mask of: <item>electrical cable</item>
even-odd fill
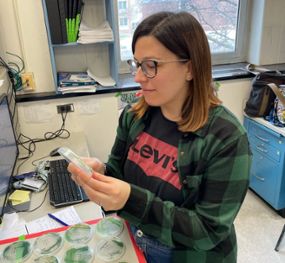
[[[39,161],[48,157],[50,157],[50,155],[46,155],[42,157],[34,160],[32,161],[32,165],[36,167],[37,167],[37,163],[36,165],[35,162]]]
[[[7,52],[6,53],[12,56],[15,56],[16,57],[21,61],[22,67],[23,68],[19,69],[19,73],[21,73],[24,69],[25,65],[23,59],[19,56],[13,53]]]
[[[17,145],[23,148],[28,151],[28,156],[18,157],[18,160],[22,160],[16,167],[15,174],[18,174],[20,167],[32,157],[36,149],[36,143],[50,140],[58,138],[66,139],[70,137],[70,133],[65,127],[66,119],[69,112],[62,112],[61,115],[62,123],[59,129],[53,132],[49,131],[44,134],[43,138],[31,138],[21,133],[17,137]],[[11,205],[8,201],[7,204],[10,208],[16,212],[32,212],[36,210],[42,206],[46,199],[48,188],[41,203],[36,207],[30,210],[28,209],[23,210],[19,210]],[[6,92],[12,91],[12,95],[10,99],[10,103],[12,100],[12,98],[15,98],[15,91],[13,88],[13,84],[11,80],[8,88]],[[34,163],[49,156],[45,156],[40,158],[33,161],[31,165],[36,166]],[[0,66],[6,66],[5,62],[0,56]],[[13,111],[11,114],[14,118],[16,110],[16,104]],[[18,123],[18,117],[14,123],[17,127]],[[48,184],[46,183],[44,188],[41,191],[45,189]],[[10,184],[13,184],[13,180],[10,180]],[[12,185],[9,187],[12,191]]]
[[[44,197],[41,203],[36,207],[30,210],[27,210],[27,212],[33,212],[42,206],[46,199],[48,191],[48,188],[45,193]]]
[[[14,174],[16,174],[16,176],[19,172],[20,167],[27,161],[28,161],[28,158],[24,159],[19,159],[23,161],[21,163],[17,165],[16,170]]]
[[[20,160],[24,160],[17,166],[16,170],[16,174],[18,174],[19,170],[19,169],[29,158],[33,156],[33,153],[36,149],[36,143],[57,138],[58,137],[65,139],[66,139],[70,136],[70,132],[66,129],[65,128],[65,123],[67,115],[67,113],[63,114],[62,112],[61,114],[62,120],[62,124],[59,130],[58,130],[54,132],[47,132],[44,134],[44,138],[40,139],[39,138],[35,139],[32,139],[27,136],[26,136],[21,133],[18,139],[18,143],[20,140],[21,136],[27,139],[25,142],[21,142],[18,144],[24,148],[24,149],[28,150],[28,155],[29,156],[17,158]],[[47,194],[48,190],[46,190],[46,192],[42,201],[38,206],[30,210],[28,209],[23,210],[19,210],[14,207],[8,202],[8,206],[16,212],[32,212],[36,210],[42,206],[46,199]],[[42,159],[43,159],[49,156],[45,156],[40,158],[33,161],[31,165],[36,166],[34,163],[35,162]],[[28,147],[24,145],[29,142]],[[67,133],[64,137],[63,133],[65,132]],[[47,187],[47,183],[44,188],[43,190]],[[9,188],[12,189],[12,187]]]
[[[0,59],[0,66],[6,68],[7,72],[13,86],[14,91],[18,91],[22,89],[24,85],[23,84],[21,78],[21,74],[23,71],[25,67],[25,65],[23,59],[19,56],[15,54],[9,52],[5,52],[8,54],[15,57],[20,60],[20,62],[21,66],[14,62],[5,62],[5,61],[1,56]]]
[[[31,209],[28,209],[20,210],[11,205],[11,203],[9,202],[7,202],[7,205],[14,211],[18,213],[19,212],[32,212],[36,210],[42,206],[46,199],[47,194],[48,190],[49,189],[47,189],[43,199],[41,203],[36,207],[30,210]],[[16,170],[16,174],[18,174],[19,170],[19,168],[30,158],[25,158],[27,159],[23,159],[23,161],[17,166]],[[12,186],[14,181],[12,179],[10,182],[11,186],[9,188],[10,190],[11,188],[10,193],[11,194],[13,188]],[[35,166],[33,163],[34,162],[47,157],[49,156],[45,156],[33,161],[32,164]],[[40,192],[47,188],[48,183],[45,183],[45,187],[44,188],[40,190]]]
[[[17,141],[19,146],[23,147],[24,149],[28,151],[28,155],[23,157],[19,157],[20,160],[29,158],[32,156],[36,149],[36,143],[51,140],[57,138],[59,138],[66,139],[70,137],[70,132],[66,129],[65,128],[65,123],[67,116],[68,112],[64,112],[66,113],[61,113],[62,123],[60,129],[57,130],[53,132],[49,131],[44,134],[44,138],[30,138],[27,136],[21,133],[18,137]],[[22,138],[26,139],[27,140],[22,140]]]

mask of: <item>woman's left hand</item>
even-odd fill
[[[73,164],[69,163],[68,169],[72,174],[72,179],[79,185],[83,188],[89,199],[101,206],[107,211],[112,210],[118,210],[124,207],[128,199],[130,194],[131,188],[130,184],[118,179],[111,177],[95,172],[91,176],[86,174]]]

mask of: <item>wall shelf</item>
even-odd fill
[[[95,43],[82,44],[77,42],[60,44],[53,44],[51,40],[51,31],[46,3],[47,0],[42,0],[42,3],[47,34],[52,67],[55,91],[57,92],[57,72],[61,71],[80,72],[87,71],[88,69],[95,75],[101,78],[112,78],[118,84],[118,58],[119,54],[118,41],[115,18],[115,1],[105,0],[85,0],[82,16],[82,21],[90,27],[95,28],[106,20],[108,22],[113,32],[114,37],[114,41],[106,41]]]

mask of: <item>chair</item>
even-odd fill
[[[279,251],[279,246],[282,240],[285,233],[285,223],[282,230],[282,231],[277,242],[276,246],[275,247],[275,251]]]

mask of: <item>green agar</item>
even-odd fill
[[[57,257],[50,255],[45,255],[41,256],[35,259],[34,262],[37,263],[59,263],[59,259],[58,261]]]
[[[116,237],[115,238],[109,239],[104,239],[100,241],[96,244],[96,255],[98,258],[99,259],[105,262],[110,262],[119,260],[125,253],[126,249],[126,247],[122,240]]]
[[[124,226],[123,222],[120,218],[112,217],[106,217],[102,219],[101,218],[100,222],[95,225],[95,230],[96,234],[102,237],[114,237],[118,236],[122,233]]]
[[[24,262],[31,254],[31,244],[27,241],[18,241],[9,245],[4,249],[2,257],[3,257],[4,262],[8,262],[7,263],[11,262],[15,263],[16,262]]]
[[[92,229],[90,225],[86,224],[78,224],[71,226],[65,233],[65,237],[68,242],[75,244],[84,244],[88,242],[92,237]]]
[[[63,240],[59,233],[48,233],[46,234],[41,236],[37,238],[34,245],[34,249],[36,253],[41,254],[49,254],[53,253],[57,250],[62,246]]]
[[[64,258],[64,262],[69,263],[87,263],[92,262],[93,257],[93,253],[89,246],[84,246],[82,247],[76,248],[72,248],[66,251],[65,254]]]

